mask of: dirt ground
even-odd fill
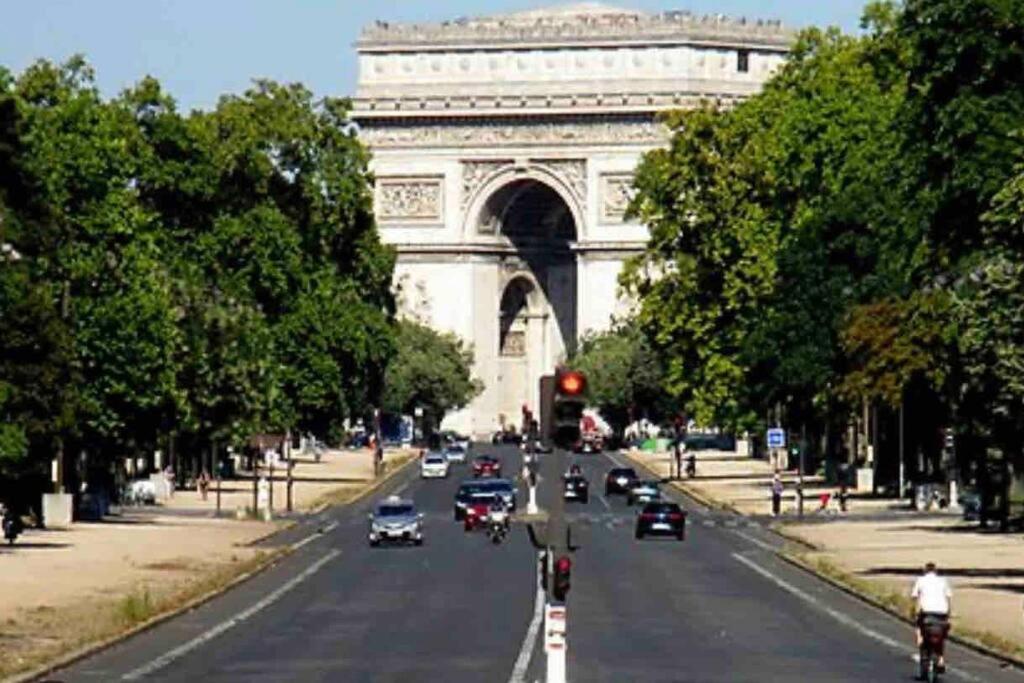
[[[77,523],[67,530],[26,530],[13,547],[0,549],[0,653],[0,678],[75,647],[109,635],[211,589],[263,561],[267,551],[258,551],[249,545],[277,529],[283,523],[235,519],[235,511],[252,505],[252,487],[247,481],[223,482],[220,517],[215,517],[216,495],[212,490],[204,502],[196,491],[179,491],[162,505],[126,508],[97,523]],[[294,509],[304,510],[326,501],[343,502],[373,483],[372,455],[365,451],[328,451],[319,463],[300,458],[295,470]],[[409,459],[411,452],[387,452],[388,471]],[[284,482],[275,482],[274,509],[284,508]]]

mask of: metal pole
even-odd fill
[[[211,447],[211,458],[213,466],[215,470],[216,492],[216,516],[219,517],[221,513],[221,469],[216,454],[216,442],[214,441]]]
[[[294,462],[292,458],[289,458],[287,465],[286,503],[286,509],[289,513],[293,511],[293,500],[292,496],[293,478],[293,468]]]
[[[269,472],[269,500],[268,504],[270,512],[273,512],[274,507],[273,502],[274,480],[274,463],[275,462],[271,461]]]
[[[556,488],[556,494],[553,500],[548,523],[549,591],[548,606],[552,605],[553,601],[551,597],[554,580],[552,569],[554,561],[559,557],[568,553],[568,530],[564,515],[564,496],[561,488]],[[565,648],[548,650],[546,654],[546,683],[566,683],[566,657]],[[556,447],[554,453],[555,476],[559,477],[564,470],[565,452],[560,448]],[[566,611],[566,632],[568,629],[567,609]]]
[[[259,517],[258,502],[258,455],[253,457],[252,470],[252,508],[254,517]]]
[[[905,488],[905,473],[904,450],[904,403],[902,398],[899,409],[899,455],[898,498],[903,499]]]
[[[798,516],[802,518],[804,514],[804,457],[805,457],[803,448],[801,448],[799,454],[799,464],[797,489],[798,505]]]

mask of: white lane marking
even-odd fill
[[[338,522],[336,521],[323,527],[316,532],[311,534],[304,538],[292,544],[290,548],[294,551],[317,539],[322,537],[334,529],[338,527]]]
[[[406,483],[399,487],[393,491],[392,495],[397,496],[401,495],[404,491],[408,488],[409,484],[407,481]]]
[[[599,499],[606,509],[610,511],[611,507],[609,503],[603,495],[599,494]]]
[[[123,675],[122,680],[128,681],[140,679],[155,673],[196,649],[211,641],[220,635],[250,618],[276,601],[314,574],[327,563],[339,555],[340,551],[335,549],[331,551],[284,584],[246,609],[227,620],[220,623],[191,640],[169,651],[148,663]]]
[[[544,611],[545,595],[538,576],[536,590],[534,612],[526,634],[523,641],[508,683],[525,683],[525,678],[540,629]],[[538,563],[540,554],[538,553]]]
[[[846,626],[890,648],[905,654],[909,654],[906,647],[899,642],[865,626],[848,615],[827,606],[810,594],[778,577],[761,567],[757,563],[738,553],[732,553],[733,558],[745,565],[752,570],[796,597],[830,616]],[[965,680],[980,683],[983,680],[961,670],[954,670],[950,667],[949,672]]]
[[[775,552],[776,549],[769,544],[746,533],[742,531],[736,530],[734,533],[765,551],[771,552]]]

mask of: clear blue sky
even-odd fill
[[[356,66],[353,45],[362,26],[378,19],[390,21],[435,21],[464,16],[479,16],[567,3],[561,0],[18,0],[5,3],[0,24],[0,64],[17,72],[39,57],[59,61],[75,53],[83,53],[95,68],[103,92],[110,96],[148,74],[157,77],[184,107],[210,107],[221,93],[243,91],[253,78],[266,77],[282,81],[301,81],[319,95],[350,95],[355,90]],[[652,12],[676,9],[741,16],[782,19],[787,26],[836,25],[855,32],[865,0],[610,0],[606,4]]]

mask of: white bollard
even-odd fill
[[[538,513],[538,508],[536,498],[536,486],[529,486],[529,497],[527,507],[527,514],[533,515]]]
[[[567,616],[567,608],[563,605],[557,605],[547,604],[545,610],[545,640],[544,647],[546,654],[546,683],[566,683]]]

